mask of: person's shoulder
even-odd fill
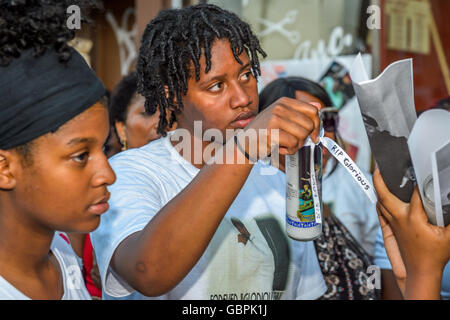
[[[343,164],[338,164],[338,165],[335,171],[328,176],[326,177],[332,179],[333,179],[340,183],[340,184],[344,181],[350,187],[354,189],[361,189],[357,183],[355,183],[354,179],[351,173],[348,172],[342,165]],[[372,182],[372,175],[370,172],[360,168],[357,169],[359,169],[359,173],[366,177],[369,182]],[[348,182],[353,181],[353,184]]]
[[[259,184],[267,185],[272,187],[277,188],[282,185],[284,186],[285,182],[285,173],[268,163],[261,161],[257,161],[254,165],[250,174],[247,180],[249,182],[253,182]]]
[[[254,165],[252,169],[251,174],[250,176],[253,178],[257,178],[262,177],[265,179],[274,179],[278,180],[281,179],[285,179],[285,173],[278,168],[274,165],[273,165],[269,162],[261,160],[258,160]]]
[[[129,149],[125,151],[120,152],[109,159],[110,164],[113,166],[119,166],[123,164],[129,165],[132,164],[139,164],[153,161],[158,159],[165,158],[169,158],[171,154],[166,145],[165,138],[161,138],[150,142],[142,147]]]
[[[30,299],[19,291],[11,284],[2,277],[0,275],[0,300],[30,300]]]
[[[259,160],[253,167],[251,172],[248,177],[241,191],[241,195],[248,194],[251,198],[256,194],[263,197],[267,200],[272,200],[276,198],[279,202],[279,196],[285,197],[286,180],[284,172],[281,171],[277,168],[269,164],[265,163]],[[271,197],[275,195],[275,198]]]
[[[132,177],[137,176],[150,176],[159,175],[176,164],[173,156],[167,145],[165,138],[160,138],[149,143],[139,148],[130,149],[119,153],[110,158],[109,162],[112,168],[116,173],[117,177],[121,179],[120,175]]]
[[[332,173],[324,175],[323,180],[323,185],[324,201],[329,202],[333,202],[346,203],[345,207],[348,207],[356,209],[363,209],[364,212],[367,208],[374,208],[370,200],[365,193],[358,182],[353,177],[341,164],[338,164],[336,168]],[[365,176],[368,182],[372,183],[372,175],[367,171],[363,169],[359,169],[360,173]],[[369,211],[372,212],[372,209]]]

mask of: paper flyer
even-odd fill
[[[388,66],[376,79],[369,80],[360,55],[358,55],[353,63],[350,74],[358,101],[372,152],[384,181],[391,192],[404,202],[409,202],[413,192],[415,184],[414,168],[409,152],[407,140],[417,118],[414,103],[412,64],[411,59],[397,61]]]

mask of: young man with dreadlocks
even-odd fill
[[[260,72],[258,53],[265,55],[249,26],[234,14],[212,5],[198,5],[176,10],[163,11],[149,23],[143,35],[138,61],[139,91],[146,99],[146,107],[150,113],[160,111],[159,131],[164,137],[139,148],[123,152],[110,159],[117,176],[117,182],[112,187],[111,209],[102,219],[99,229],[91,234],[102,279],[104,298],[120,298],[143,299],[151,297],[164,299],[316,299],[326,291],[312,242],[297,242],[286,237],[284,230],[285,202],[285,179],[283,173],[277,170],[271,175],[261,175],[267,165],[255,160],[256,155],[238,134],[220,145],[222,152],[216,151],[213,157],[222,161],[196,161],[195,146],[200,145],[201,156],[215,143],[198,135],[194,127],[200,124],[202,132],[212,130],[225,136],[226,130],[279,130],[278,150],[282,154],[292,154],[298,150],[310,134],[317,142],[319,127],[318,111],[313,105],[285,97],[275,102],[262,113],[258,114],[257,76]],[[173,113],[169,123],[177,120],[178,128],[191,133],[183,138],[183,144],[191,147],[179,150],[175,141],[176,133],[163,131],[167,124],[166,113],[170,109]],[[267,136],[256,142],[259,150],[272,150]],[[244,153],[248,160],[236,165],[237,157],[244,158]],[[229,154],[233,155],[233,164],[224,157]]]

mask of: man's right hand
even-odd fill
[[[317,106],[291,98],[284,97],[279,99],[270,106],[264,110],[244,129],[247,134],[252,130],[255,130],[259,138],[259,130],[267,129],[267,139],[260,139],[258,142],[257,154],[246,144],[243,135],[238,135],[238,140],[241,146],[245,146],[247,152],[252,158],[257,158],[261,150],[266,150],[273,151],[273,147],[279,147],[278,151],[280,155],[294,154],[299,149],[303,146],[309,135],[314,142],[318,142],[320,126],[320,120]],[[278,131],[278,137],[273,136],[275,131]]]

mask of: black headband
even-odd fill
[[[84,111],[97,102],[105,95],[106,90],[102,83],[77,51],[71,48],[71,57],[67,63],[59,63],[58,56],[54,50],[48,50],[41,56],[34,58],[32,50],[28,50],[6,67],[0,67],[0,149],[6,150],[26,143],[47,133],[57,131],[60,126]]]

